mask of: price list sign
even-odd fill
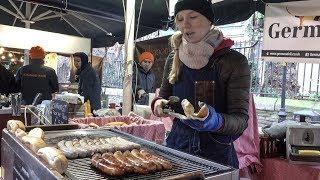
[[[68,124],[68,116],[69,112],[68,107],[68,103],[66,101],[58,100],[52,100],[52,123],[55,124]]]

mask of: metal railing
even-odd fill
[[[270,96],[279,97],[281,93],[280,88],[281,90],[282,65],[279,63],[262,61],[261,59],[262,41],[250,42],[252,41],[243,41],[239,42],[236,42],[234,48],[233,48],[247,57],[250,66],[251,72],[251,92],[255,94],[266,96]],[[318,99],[320,95],[319,96],[320,86],[320,64],[314,63],[287,63],[287,69],[288,67],[287,76],[287,97],[292,98]]]

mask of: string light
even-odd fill
[[[4,60],[5,58],[4,54],[3,56],[2,54],[1,59]]]
[[[11,51],[8,55],[10,58],[13,57],[13,53],[12,55]]]
[[[12,57],[11,62],[14,62],[16,60],[13,58]]]

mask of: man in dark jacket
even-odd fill
[[[152,67],[154,63],[154,57],[152,53],[148,52],[143,52],[139,57],[139,62],[140,63],[135,66],[134,65],[133,82],[133,87],[132,85],[135,95],[135,100],[137,104],[147,105],[148,103],[148,93],[154,93],[155,91],[155,75],[151,68],[153,68]]]
[[[84,96],[85,101],[89,100],[90,102],[91,108],[92,110],[96,110],[101,109],[101,90],[100,81],[98,77],[96,72],[94,70],[90,65],[88,61],[88,57],[85,53],[81,52],[80,52],[73,54],[75,65],[77,69],[77,73],[79,81],[79,85],[78,92],[80,95]]]
[[[8,94],[15,92],[16,88],[15,82],[14,75],[9,71],[0,63],[0,94],[10,95]]]
[[[18,71],[16,77],[16,82],[19,90],[21,91],[22,95],[23,104],[32,104],[33,101],[38,92],[42,94],[39,103],[43,100],[52,100],[52,94],[58,92],[59,88],[57,77],[55,70],[49,67],[44,66],[45,52],[41,46],[36,46],[31,48],[29,52],[30,60],[30,64],[22,67]]]

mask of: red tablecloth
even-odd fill
[[[263,163],[263,168],[262,173],[258,175],[257,179],[262,180],[320,180],[320,166],[312,166],[304,165],[292,164],[287,161],[287,160],[279,158],[267,158],[265,159],[261,159],[262,165]]]

